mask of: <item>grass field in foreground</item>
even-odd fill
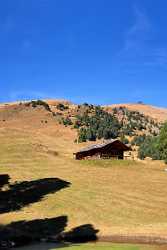
[[[155,246],[147,245],[149,246],[141,245],[136,245],[118,244],[105,244],[101,243],[99,244],[90,244],[76,245],[64,247],[58,246],[55,248],[54,244],[41,244],[39,245],[29,246],[21,248],[16,248],[16,250],[54,250],[58,249],[67,250],[65,249],[72,250],[166,250],[166,246]]]
[[[73,130],[57,125],[51,121],[45,124],[32,120],[13,121],[0,124],[0,174],[9,174],[11,178],[11,182],[27,180],[27,181],[36,180],[49,177],[57,177],[62,179],[71,183],[71,186],[53,194],[46,195],[43,200],[25,207],[20,211],[0,215],[0,223],[6,224],[15,221],[51,218],[63,215],[68,215],[68,225],[67,229],[85,224],[91,224],[98,230],[101,235],[122,234],[139,235],[167,235],[167,173],[163,170],[166,166],[161,162],[147,162],[145,163],[135,162],[103,160],[97,161],[77,161],[73,159],[73,153],[80,147],[86,146],[73,143],[74,139]],[[55,154],[51,154],[54,150]]]

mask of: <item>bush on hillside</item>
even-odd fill
[[[160,158],[164,160],[167,164],[167,121],[162,128],[160,132],[160,134],[158,138],[158,149],[160,156]]]
[[[60,103],[56,106],[58,110],[63,111],[69,109],[69,107],[68,106],[61,103]]]
[[[85,103],[81,105],[78,105],[73,116],[73,128],[78,130],[78,139],[80,142],[89,140],[90,141],[94,141],[97,139],[112,139],[120,137],[121,134],[132,137],[132,136],[136,136],[139,134],[139,130],[143,134],[157,135],[159,131],[159,124],[155,122],[149,117],[144,115],[137,111],[131,111],[124,107],[119,107],[113,108],[110,112],[106,111],[103,107],[99,106],[92,105],[92,104]],[[72,122],[62,117],[61,121],[65,126],[72,125]],[[133,143],[137,145],[141,144],[145,138],[135,138]],[[59,103],[59,108],[64,111],[64,105]],[[124,141],[127,142],[127,140]]]
[[[120,124],[117,118],[105,111],[99,106],[97,106],[89,105],[89,109],[87,109],[88,105],[84,104],[86,107],[86,111],[76,116],[76,120],[74,125],[75,126],[73,127],[78,129],[78,134],[79,142],[88,141],[86,140],[92,141],[96,141],[97,137],[99,139],[105,138],[103,139],[109,139],[118,137],[120,128]]]
[[[51,110],[48,104],[45,102],[41,100],[35,100],[37,101],[32,101],[28,103],[27,102],[27,106],[33,106],[31,107],[36,108],[38,106],[43,106],[47,111],[51,112]]]
[[[146,135],[144,133],[143,135],[137,136],[135,136],[131,142],[132,145],[140,146],[145,140],[146,139]]]
[[[129,144],[129,141],[127,137],[126,138],[124,134],[121,134],[120,141],[125,144]]]
[[[149,136],[145,137],[145,140],[141,144],[139,150],[139,156],[142,160],[143,159],[146,157],[151,157],[152,159],[163,160],[167,163],[167,123],[165,123],[160,132],[160,135],[158,136]]]
[[[68,126],[73,125],[73,124],[72,120],[68,117],[64,118],[63,117],[62,121],[65,126]]]
[[[84,142],[88,141],[87,140],[87,132],[85,128],[81,128],[79,131],[78,140],[79,143]]]
[[[141,143],[139,150],[138,155],[140,159],[144,159],[146,157],[150,157],[154,160],[160,160],[161,158],[160,152],[158,146],[159,148],[159,138],[157,137],[151,136],[147,136],[144,141],[145,142]]]

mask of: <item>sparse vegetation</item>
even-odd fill
[[[41,100],[35,100],[37,101],[32,101],[25,104],[28,106],[33,106],[31,107],[36,108],[38,106],[43,106],[47,111],[51,112],[51,110],[48,104],[45,102]]]
[[[120,140],[125,144],[129,144],[130,143],[127,137],[123,134],[120,136]]]
[[[151,118],[137,111],[131,111],[124,107],[113,108],[113,113],[119,120],[122,126],[122,130],[125,135],[133,136],[138,134],[139,131],[143,133],[144,134],[157,134],[159,133],[160,125],[158,122],[156,122]]]
[[[68,117],[64,117],[66,118],[62,118],[62,123],[66,126],[68,126],[73,125],[73,124],[72,120]]]
[[[140,144],[140,146],[139,150],[138,155],[140,159],[144,159],[145,157],[149,157],[153,159],[154,160],[160,160],[161,158],[160,153],[158,147],[158,142],[159,138],[158,137],[148,136],[146,136],[144,141]]]
[[[117,118],[105,111],[99,106],[95,106],[86,104],[83,105],[87,108],[85,108],[84,112],[77,115],[75,121],[74,128],[78,128],[78,132],[79,142],[83,142],[88,140],[91,141],[96,141],[97,137],[99,139],[103,138],[105,139],[116,138],[119,134],[120,124]]]
[[[142,134],[144,135],[135,136],[131,142],[131,145],[134,145],[139,146],[144,142],[146,138],[146,134]]]
[[[129,142],[126,136],[134,137],[135,135],[135,140],[132,142],[134,143],[140,132],[141,134],[141,138],[136,141],[138,144],[142,137],[149,135],[157,135],[159,132],[160,124],[149,117],[144,115],[139,112],[135,111],[131,111],[125,108],[126,107],[113,108],[111,113],[108,112],[103,108],[99,106],[95,106],[91,104],[86,103],[77,106],[77,112],[73,116],[73,120],[68,117],[62,117],[62,123],[66,126],[73,124],[73,127],[78,130],[78,142],[92,141],[96,141],[98,139],[112,139],[116,138],[121,137],[125,143]]]
[[[59,109],[61,111],[63,111],[69,109],[69,107],[68,106],[63,104],[64,103],[60,103],[56,106],[58,110]]]
[[[150,157],[154,160],[164,160],[166,164],[167,162],[167,123],[165,123],[160,132],[160,135],[158,136],[147,136],[145,137],[143,142],[141,142],[139,150],[139,157],[140,159],[144,159],[146,157]]]

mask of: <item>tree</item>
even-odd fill
[[[92,129],[88,129],[87,132],[87,139],[90,141],[96,141],[96,131]]]
[[[66,126],[70,125],[69,126],[73,124],[71,119],[68,117],[62,119],[64,125]]]
[[[129,143],[129,140],[126,138],[124,134],[121,134],[121,135],[120,139],[122,143],[127,144]]]
[[[70,107],[63,105],[65,104],[60,103],[55,107],[58,107],[56,108],[62,111],[63,111],[69,108]]]
[[[158,144],[158,148],[160,155],[161,159],[165,160],[166,164],[167,162],[167,121],[162,128],[160,132]]]
[[[167,162],[167,123],[165,123],[163,127],[162,127],[160,131],[160,135],[158,136],[146,136],[143,142],[144,143],[141,143],[139,150],[139,156],[142,160],[143,159],[148,156],[155,160],[164,160],[166,164]],[[142,140],[144,138],[143,136]]]
[[[135,136],[131,142],[132,145],[136,145],[139,146],[145,141],[146,137],[146,136],[144,133],[143,135],[137,136]]]
[[[140,159],[144,159],[146,157],[150,157],[154,160],[160,160],[161,158],[160,152],[159,149],[159,137],[157,136],[147,136],[144,141],[140,146],[139,150],[138,155]]]
[[[84,142],[88,141],[87,140],[87,132],[85,128],[81,128],[79,131],[78,141],[79,143]]]

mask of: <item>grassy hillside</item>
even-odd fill
[[[120,138],[124,141],[128,142],[127,136],[131,140],[134,136],[145,135],[155,135],[159,134],[160,129],[162,125],[160,122],[154,119],[147,115],[147,116],[140,112],[135,110],[130,110],[123,106],[110,108],[98,106],[90,104],[85,103],[81,105],[72,105],[60,103],[56,106],[57,110],[54,110],[54,114],[58,117],[60,123],[70,127],[77,130],[78,134],[76,141],[80,142],[91,141],[95,141],[99,139],[107,139]]]
[[[130,110],[135,111],[133,110],[139,111],[139,112],[144,114],[144,115],[152,117],[154,119],[155,119],[160,122],[163,122],[167,120],[167,109],[165,108],[161,108],[149,105],[141,104],[135,104],[131,103],[133,104],[116,104],[105,106],[105,108],[109,110],[115,108],[115,107],[119,107],[121,106],[125,107]]]
[[[76,130],[61,125],[53,114],[41,106],[36,108],[13,104],[0,109],[0,174],[9,174],[11,178],[11,182],[27,180],[28,181],[51,177],[57,177],[62,179],[71,183],[71,186],[56,193],[48,194],[45,198],[38,202],[30,205],[17,212],[12,212],[0,215],[0,222],[6,224],[12,221],[28,220],[48,218],[64,215],[68,216],[68,228],[70,228],[89,223],[94,225],[94,227],[100,230],[99,235],[123,234],[138,235],[167,235],[167,200],[166,202],[167,192],[166,186],[167,180],[167,175],[164,170],[165,166],[162,162],[124,162],[107,160],[99,161],[77,161],[73,159],[73,152],[87,144],[77,144],[73,142],[76,135]]]

